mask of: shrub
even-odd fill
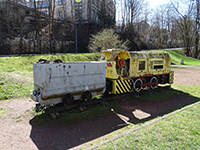
[[[129,44],[129,41],[128,40],[124,42],[120,40],[119,34],[118,36],[113,29],[103,29],[103,30],[99,32],[95,35],[92,35],[92,37],[90,39],[88,48],[90,52],[100,52],[101,50],[112,49],[124,49],[128,50],[129,49],[127,45]]]

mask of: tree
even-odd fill
[[[192,21],[190,17],[186,16],[184,16],[179,22],[180,34],[184,42],[185,52],[186,56],[191,56],[191,47],[192,47],[194,43],[194,38],[192,38],[196,35],[194,33],[193,26],[194,22]]]
[[[125,25],[128,23],[135,23],[133,22],[137,21],[141,14],[143,9],[142,9],[144,4],[144,0],[123,0],[125,1],[120,1],[121,12],[122,24]]]
[[[124,49],[128,50],[129,49],[127,45],[128,45],[129,41],[127,39],[125,42],[121,41],[119,35],[117,35],[113,29],[103,29],[103,30],[99,32],[95,35],[92,35],[92,38],[91,36],[88,48],[90,52],[98,52],[102,50],[111,49]]]
[[[199,37],[200,23],[200,15],[199,17],[200,13],[200,9],[199,6],[200,8],[199,0],[196,0],[195,7],[195,14],[194,12],[195,20],[195,49],[194,56],[192,57],[198,58],[198,56],[200,52],[199,47]]]
[[[197,7],[196,14],[200,15],[199,14],[199,0],[187,0],[183,2],[187,2],[187,11],[185,11],[183,15],[181,8],[179,7],[179,3],[176,4],[176,6],[175,6],[175,2],[171,2],[175,11],[179,17],[179,19],[177,19],[178,24],[180,29],[180,33],[183,41],[184,41],[185,51],[186,56],[190,56],[194,55],[193,53],[192,55],[192,48],[195,44],[195,57],[197,57],[198,54],[197,53],[199,48],[198,43],[199,45],[199,36],[198,32],[199,26],[199,16],[195,16],[196,20],[196,27],[195,25],[194,27],[195,23],[193,20],[193,16],[192,14],[194,10],[195,1]],[[194,40],[194,36],[195,38],[195,43]],[[182,7],[184,6],[182,3]],[[185,14],[187,15],[184,15]],[[197,34],[194,34],[195,33]]]

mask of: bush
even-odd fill
[[[112,49],[124,49],[128,50],[129,49],[127,45],[129,44],[129,41],[128,40],[124,42],[120,40],[119,35],[117,35],[113,29],[103,29],[103,30],[99,32],[95,35],[92,35],[92,38],[91,36],[88,48],[90,52],[100,52],[101,50]]]

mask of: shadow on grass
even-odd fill
[[[61,118],[54,120],[47,116],[37,116],[33,118],[30,122],[32,128],[30,136],[32,140],[35,144],[40,150],[53,149],[69,149],[80,145],[110,133],[124,126],[119,127],[119,125],[124,124],[124,119],[128,118],[130,123],[136,124],[145,122],[154,118],[167,114],[183,107],[199,101],[200,99],[192,96],[188,94],[177,90],[172,89],[168,89],[164,91],[160,90],[152,93],[147,93],[143,95],[139,95],[127,96],[125,100],[119,100],[114,102],[110,102],[106,105],[99,104],[94,106],[89,106],[86,111],[82,112],[76,110],[72,110],[68,112],[61,113]],[[36,123],[41,122],[45,124],[39,125]],[[110,110],[112,109],[116,112],[114,113]],[[44,123],[45,121],[49,123]]]
[[[125,101],[120,103],[120,107],[117,110],[119,113],[129,118],[129,122],[133,124],[143,123],[150,120],[154,119],[154,118],[163,116],[174,111],[182,108],[186,106],[194,103],[200,101],[200,99],[196,97],[194,97],[188,94],[181,91],[176,90],[172,89],[168,89],[168,90],[169,91],[162,95],[161,94],[162,91],[158,91],[155,93],[151,95],[152,94],[146,94],[146,96],[150,96],[148,97],[154,96],[160,97],[161,100],[160,101],[156,100],[145,100],[142,98],[139,99],[141,100],[131,100]],[[168,92],[172,94],[170,95],[166,95]]]

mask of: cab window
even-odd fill
[[[141,70],[145,70],[145,61],[139,61],[139,68],[140,72]]]

